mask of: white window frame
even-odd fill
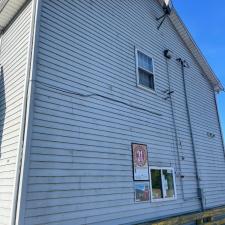
[[[136,77],[137,87],[138,87],[144,90],[154,93],[156,93],[156,89],[155,74],[155,67],[154,58],[150,54],[143,50],[138,48],[135,48],[135,52],[136,64]],[[153,75],[154,89],[153,89],[149,87],[149,88],[145,86],[140,84],[139,81],[139,68],[140,68],[148,73],[151,73]],[[139,67],[138,52],[140,52],[147,56],[148,57],[152,59],[153,68],[153,72],[143,69],[145,68]]]
[[[150,195],[151,202],[161,202],[168,201],[177,200],[176,182],[175,175],[175,171],[173,167],[162,167],[150,166],[149,168],[150,184],[150,189],[151,197]],[[164,198],[158,199],[154,199],[153,197],[152,182],[151,175],[151,171],[152,169],[157,170],[161,170],[161,179],[163,195],[163,197],[165,192],[164,188],[162,176],[162,171],[165,170],[172,170],[173,176],[174,192],[174,197],[168,198],[162,197]]]

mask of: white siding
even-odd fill
[[[1,65],[0,102],[0,152],[1,156],[0,157],[0,225],[9,225],[10,213],[12,206],[12,200],[15,183],[16,165],[18,150],[21,125],[22,107],[24,95],[24,90],[26,70],[27,64],[28,46],[30,30],[31,7],[29,4],[4,33],[1,37],[1,48],[0,61]]]
[[[176,121],[180,143],[179,150],[183,159],[181,163],[184,187],[184,194],[182,194],[181,181],[177,176],[177,186],[178,200],[159,203],[134,204],[134,185],[132,171],[131,142],[148,144],[150,166],[172,166],[179,172],[170,104],[163,92],[168,89],[168,81],[166,71],[166,63],[162,52],[166,47],[171,49],[177,57],[181,57],[187,60],[191,66],[189,70],[188,83],[194,86],[188,85],[191,94],[198,89],[193,85],[200,85],[199,101],[209,102],[207,106],[209,114],[205,115],[205,119],[211,118],[209,125],[217,135],[214,141],[217,148],[212,155],[217,155],[221,162],[220,174],[224,172],[221,141],[219,137],[219,129],[212,92],[207,81],[202,77],[201,72],[197,65],[170,23],[166,21],[159,32],[156,28],[157,24],[155,18],[163,13],[161,8],[155,0],[113,0],[63,1],[43,0],[42,5],[38,56],[34,105],[34,114],[29,173],[26,201],[25,225],[59,224],[67,225],[91,224],[114,225],[154,219],[176,214],[199,210],[200,206],[197,196],[197,186],[191,140],[188,123],[180,65],[176,61],[174,57],[169,63],[169,69],[171,77]],[[155,94],[136,88],[135,61],[135,47],[145,50],[153,57],[155,62],[156,90]],[[201,127],[193,126],[194,133],[199,142],[197,149],[202,155],[202,163],[208,164],[203,158],[210,154],[210,149],[204,152],[204,141],[208,141],[203,124]],[[193,122],[199,119],[198,108],[194,100],[195,95],[189,95]],[[104,96],[83,97],[74,93],[85,94],[94,93]],[[137,109],[132,105],[161,114],[156,115]],[[225,201],[219,197],[214,203],[219,205]],[[52,85],[68,91],[62,92],[48,85]],[[207,182],[213,179],[209,179],[204,184],[207,190],[211,190]],[[106,98],[112,98],[118,102],[112,101]],[[212,202],[213,197],[206,197]],[[131,105],[130,107],[120,102]],[[202,109],[206,106],[202,103]]]
[[[216,109],[215,97],[210,85],[207,81],[203,76],[198,76],[194,73],[190,74],[188,70],[187,76],[191,76],[188,82],[190,104],[192,115],[191,115],[194,133],[195,140],[197,151],[198,161],[200,172],[201,181],[203,188],[203,195],[206,208],[210,208],[215,207],[219,205],[224,205],[225,199],[225,183],[224,179],[225,167],[225,157],[222,143],[221,138],[220,127],[219,127]],[[210,138],[206,133],[211,133],[215,135],[215,138]]]

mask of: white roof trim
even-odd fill
[[[214,89],[214,91],[219,92],[224,90],[224,88],[214,72],[213,71],[203,54],[193,39],[190,33],[179,16],[175,9],[173,9],[169,17],[172,23],[182,39],[196,60],[201,68],[204,74],[208,79],[211,83]],[[163,7],[164,2],[163,0],[158,0]]]
[[[3,29],[4,30],[5,26],[6,28],[7,26],[16,15],[25,3],[28,0],[0,0],[0,31],[1,33]]]
[[[10,0],[1,0],[0,3],[0,11],[1,13],[3,9],[8,2]]]

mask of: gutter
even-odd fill
[[[11,225],[15,225],[16,224],[16,220],[18,213],[19,208],[21,208],[17,206],[20,205],[19,200],[21,199],[21,195],[19,193],[20,188],[19,187],[21,184],[21,177],[23,173],[22,166],[23,161],[24,163],[26,150],[24,143],[27,133],[26,131],[27,129],[29,117],[29,111],[31,103],[31,97],[30,99],[32,88],[32,83],[30,82],[33,71],[34,50],[35,44],[35,38],[37,22],[37,12],[39,0],[33,0],[32,3],[31,22],[30,35],[30,39],[28,47],[27,67],[26,72],[25,84],[24,91],[23,106],[21,120],[21,126],[19,138],[18,155],[17,153],[16,171],[15,184],[13,192],[12,209],[11,211],[10,222]],[[29,0],[28,3],[30,2]]]

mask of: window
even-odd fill
[[[150,90],[155,90],[154,78],[153,63],[153,59],[147,55],[138,50],[136,51],[137,69],[137,82],[138,86],[140,86],[146,88]]]
[[[152,167],[151,169],[150,167],[151,185],[151,197],[152,201],[172,200],[176,199],[176,189],[175,182],[174,169],[172,168],[162,168]]]

